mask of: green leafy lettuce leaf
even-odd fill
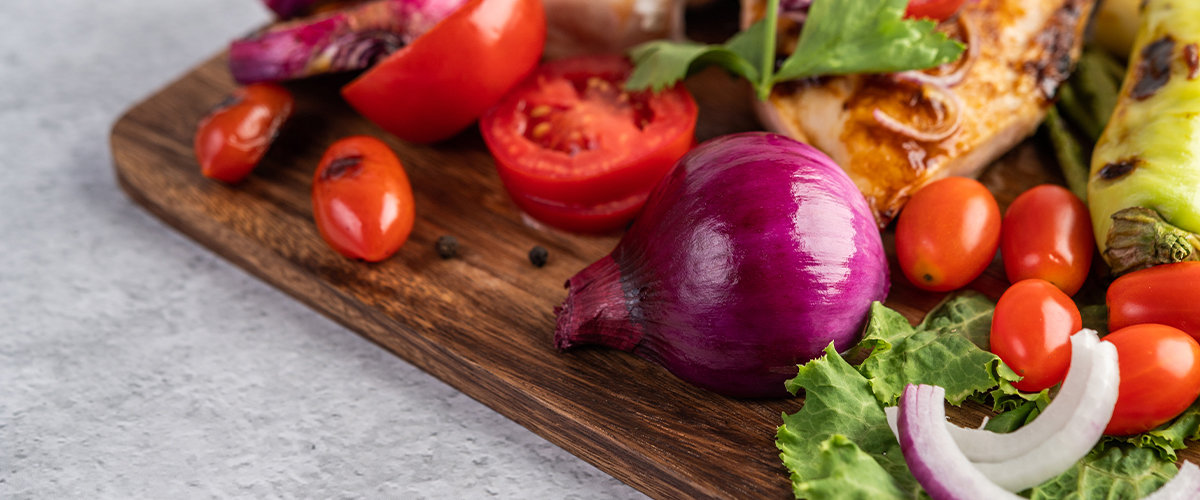
[[[811,7],[796,48],[773,77],[774,82],[824,75],[842,75],[860,73],[879,73],[928,68],[956,60],[964,50],[964,46],[936,30],[936,23],[930,20],[913,20],[903,19],[908,0],[816,0]]]
[[[994,306],[985,298],[970,293],[952,299],[934,311],[916,328],[910,326],[903,316],[879,303],[873,304],[862,344],[872,347],[872,353],[858,368],[867,378],[878,400],[888,406],[894,405],[907,384],[926,384],[942,386],[946,389],[946,399],[958,406],[970,395],[996,387],[1002,382],[1020,380],[997,356],[978,347],[963,334],[977,330],[982,317],[990,318],[990,309]]]
[[[1151,450],[1132,447],[1113,447],[1103,450],[1095,450],[1064,473],[1032,489],[1029,496],[1034,500],[1089,499],[1133,499],[1140,498],[1156,490],[1176,474],[1177,469],[1174,463],[1162,460]]]
[[[1200,440],[1200,400],[1198,400],[1177,417],[1153,430],[1132,436],[1116,437],[1105,437],[1100,446],[1105,447],[1127,445],[1150,450],[1164,461],[1175,462],[1178,458],[1176,450],[1187,448],[1186,440]]]
[[[715,65],[746,79],[754,86],[760,99],[766,99],[773,85],[778,82],[822,75],[839,75],[855,73],[878,73],[930,68],[954,61],[960,57],[965,47],[937,30],[933,21],[903,19],[908,0],[816,0],[811,7],[795,51],[776,69],[775,53],[778,0],[768,0],[766,17],[721,45],[705,45],[687,42],[653,41],[635,47],[629,54],[636,67],[625,85],[629,90],[663,89],[708,66]]]
[[[863,500],[907,498],[890,476],[871,455],[865,452],[846,436],[835,434],[819,444],[819,454],[817,458],[817,472],[809,479],[795,484],[794,493],[797,498]]]
[[[825,355],[799,367],[798,375],[787,383],[788,390],[795,393],[803,388],[805,395],[804,405],[797,413],[783,415],[783,425],[778,428],[776,444],[781,452],[781,459],[791,472],[794,491],[799,499],[819,491],[843,489],[851,491],[859,487],[857,483],[869,483],[874,491],[910,492],[896,496],[884,496],[871,498],[911,498],[920,490],[904,462],[898,443],[887,424],[882,407],[873,395],[866,379],[834,350],[831,343]],[[829,453],[822,456],[822,445],[836,434],[851,442],[874,462],[875,466],[863,465],[866,461],[857,453]],[[878,487],[891,482],[892,488]]]
[[[978,348],[984,324],[990,325],[991,301],[973,292],[950,297],[935,308],[914,328],[903,315],[878,303],[873,304],[863,340],[858,349],[871,351],[857,368],[828,347],[822,357],[800,366],[796,377],[786,383],[789,392],[805,391],[804,405],[795,414],[785,414],[776,439],[783,463],[789,468],[796,498],[831,499],[914,499],[927,497],[909,471],[881,408],[893,404],[907,383],[937,384],[947,388],[947,399],[954,403],[969,397],[992,404],[1001,413],[990,419],[984,428],[997,432],[1011,432],[1034,420],[1050,402],[1047,391],[1033,394],[1021,393],[1010,385],[1018,377],[993,355]],[[1185,441],[1200,439],[1200,401],[1176,419],[1153,431],[1128,438],[1105,438],[1083,460],[1059,476],[1024,493],[1039,500],[1107,498],[1139,498],[1158,488],[1177,473],[1175,450],[1185,448]]]

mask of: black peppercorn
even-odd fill
[[[435,247],[438,254],[442,259],[450,259],[457,255],[458,247],[458,241],[454,236],[444,235],[438,238],[435,244]]]
[[[531,263],[536,267],[541,268],[547,263],[548,257],[548,250],[539,245],[533,247],[529,252],[528,256]]]

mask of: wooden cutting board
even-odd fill
[[[202,177],[191,148],[196,122],[234,89],[224,53],[204,63],[125,113],[112,128],[111,143],[117,179],[129,196],[175,228],[252,273],[513,420],[647,494],[663,498],[790,498],[790,486],[773,441],[781,413],[799,410],[801,399],[756,401],[730,399],[687,385],[657,366],[625,353],[594,348],[560,353],[553,348],[554,307],[565,297],[564,280],[611,250],[618,237],[587,237],[543,228],[526,220],[508,199],[477,130],[470,129],[448,141],[427,147],[400,141],[359,117],[336,94],[344,79],[326,78],[290,84],[297,98],[296,113],[257,170],[245,182],[231,187]],[[416,197],[417,221],[410,239],[394,257],[372,265],[343,258],[323,243],[313,223],[309,193],[311,176],[324,149],[336,139],[363,133],[384,139],[405,163]],[[719,71],[709,71],[688,81],[701,106],[699,139],[760,127],[748,108],[748,89]],[[982,176],[1004,207],[1022,190],[1042,182],[1061,181],[1040,145],[1028,141],[1003,158]],[[893,286],[888,304],[915,322],[942,297],[908,287],[893,259]],[[973,286],[996,299],[1007,283],[997,261]],[[441,235],[454,235],[460,242],[460,257],[444,261],[435,254],[434,242]],[[526,254],[535,244],[549,248],[549,263],[543,268],[532,267]],[[986,411],[970,405],[951,414],[958,423],[977,422]]]

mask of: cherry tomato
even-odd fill
[[[978,181],[961,177],[949,177],[929,184],[913,195],[901,212],[896,227],[896,252],[903,274],[918,288],[933,291],[947,291],[960,288],[979,276],[993,259],[999,243],[1001,218],[998,206],[992,194]]]
[[[623,86],[633,67],[623,56],[607,55],[578,57],[545,63],[481,118],[480,129],[495,159],[501,180],[518,205],[534,217],[561,228],[580,231],[603,231],[623,227],[639,211],[651,189],[693,144],[698,109],[690,93],[680,84],[657,93],[625,91]]]
[[[1131,325],[1145,323],[1156,323],[1178,328],[1200,341],[1200,286],[1200,262],[1182,262],[1157,266],[1123,275],[1112,283],[1107,292],[1106,302],[1109,309],[1109,327],[1114,330]]]
[[[343,96],[359,113],[401,139],[425,143],[446,139],[466,128],[531,71],[540,59],[546,35],[545,14],[540,0],[470,0],[411,44],[391,54],[342,89]]]
[[[200,121],[194,140],[194,151],[204,176],[229,183],[235,183],[246,177],[262,158],[281,127],[291,114],[294,101],[290,92],[275,83],[255,83],[236,89],[233,95]]]
[[[353,136],[338,141],[331,145],[322,158],[313,178],[312,195],[314,217],[320,234],[332,248],[345,256],[375,262],[389,257],[405,242],[411,231],[414,221],[414,201],[408,177],[400,162],[388,146],[377,139],[367,136]]]
[[[957,12],[964,2],[964,0],[910,0],[906,11],[905,16],[912,19],[929,18],[939,21],[943,21],[951,17]]]
[[[1113,414],[1105,431],[1108,435],[1129,435],[1151,430],[1180,414],[1200,395],[1200,344],[1182,331],[1165,325],[1141,324],[1120,329],[1103,338],[1116,346],[1120,376],[1119,394]]]
[[[1089,211],[1082,201],[1068,190],[1060,186],[1047,184],[1035,187],[1019,195],[1008,208],[1002,221],[1001,252],[1008,280],[1013,283],[1029,278],[1040,278],[1052,282],[1068,295],[1074,295],[1082,286],[1089,272],[1094,251],[1094,241]]]
[[[1081,314],[1073,301],[1053,284],[1042,279],[1027,279],[1012,285],[1001,297],[994,310],[990,336],[990,350],[1023,378],[1012,385],[1021,391],[1034,392],[1054,386],[1064,379],[1069,367],[1071,354],[1070,336],[1082,328]]]

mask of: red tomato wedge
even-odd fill
[[[624,84],[633,68],[629,62],[618,55],[563,59],[544,64],[480,119],[481,132],[496,161],[500,178],[518,205],[540,220],[562,228],[583,231],[607,230],[618,227],[632,219],[653,187],[693,144],[698,108],[690,93],[680,84],[657,93],[625,91]],[[541,213],[528,208],[531,200],[541,201]],[[572,216],[578,211],[592,214],[584,219]],[[600,212],[614,217],[596,217]],[[633,209],[628,209],[631,196]]]
[[[427,143],[449,138],[469,126],[534,68],[541,56],[546,36],[545,14],[540,0],[471,0],[412,43],[390,55],[343,88],[342,95],[359,113],[399,138],[409,141]]]
[[[294,104],[294,98],[288,90],[274,83],[255,83],[236,89],[230,97],[199,122],[194,140],[194,150],[203,176],[229,183],[239,182],[249,174],[263,157],[285,121],[290,117]]]

